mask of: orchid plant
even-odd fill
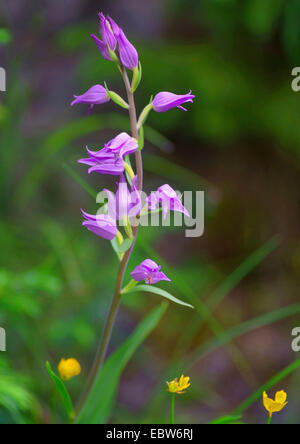
[[[129,112],[131,135],[124,132],[117,135],[99,150],[92,150],[86,146],[87,156],[78,162],[88,166],[88,173],[108,174],[118,177],[116,196],[111,190],[104,189],[107,200],[96,215],[82,211],[84,220],[82,225],[96,235],[104,239],[111,241],[120,261],[114,292],[97,353],[86,387],[80,400],[75,415],[79,416],[94,387],[96,379],[103,366],[122,295],[133,290],[151,291],[179,304],[192,307],[188,304],[179,300],[164,290],[152,286],[161,281],[170,281],[159,265],[147,257],[141,264],[131,271],[132,280],[125,287],[123,281],[136,241],[139,229],[139,221],[141,217],[156,211],[161,211],[165,219],[169,211],[179,212],[189,218],[189,213],[182,203],[181,198],[170,185],[164,184],[143,200],[143,167],[142,150],[144,146],[144,125],[150,112],[162,113],[175,108],[187,111],[182,105],[193,100],[195,96],[191,93],[179,95],[168,92],[160,92],[147,104],[138,119],[136,110],[134,94],[142,79],[142,68],[137,50],[129,41],[123,31],[113,19],[100,13],[100,38],[93,34],[91,36],[103,58],[115,64],[121,75],[124,82],[127,96],[126,100],[116,93],[108,89],[107,85],[94,85],[83,94],[75,96],[71,105],[86,104],[90,113],[96,105],[103,105],[112,101]],[[132,168],[131,155],[135,156],[136,173]],[[137,286],[138,282],[144,282],[144,285]]]

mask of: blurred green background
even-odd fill
[[[0,423],[47,423],[65,421],[60,403],[53,398],[53,387],[44,367],[48,358],[55,369],[61,357],[75,356],[82,364],[82,375],[68,383],[73,400],[77,399],[87,377],[112,294],[117,267],[117,259],[109,244],[81,228],[80,208],[96,212],[94,192],[106,187],[114,188],[115,178],[90,175],[76,162],[84,154],[84,146],[99,147],[121,129],[128,129],[127,115],[112,104],[97,108],[89,118],[85,106],[69,108],[73,94],[82,93],[95,83],[107,82],[110,88],[124,95],[121,79],[115,67],[101,58],[89,35],[98,31],[97,11],[109,13],[124,29],[139,51],[144,73],[143,82],[137,93],[137,106],[140,111],[153,94],[165,89],[180,94],[192,89],[197,98],[187,114],[175,109],[163,115],[151,114],[145,131],[147,142],[144,150],[145,189],[149,191],[166,182],[180,190],[204,190],[206,194],[206,227],[204,236],[196,239],[185,238],[183,230],[172,228],[142,228],[129,270],[148,256],[159,262],[173,281],[163,286],[176,296],[195,305],[195,312],[173,304],[156,330],[134,356],[122,377],[117,400],[110,421],[114,423],[163,423],[169,420],[169,400],[164,383],[183,372],[191,377],[192,386],[177,404],[177,422],[203,423],[232,412],[264,383],[298,358],[291,348],[291,329],[299,325],[299,268],[300,264],[299,213],[300,96],[291,89],[291,70],[300,63],[300,2],[296,0],[168,0],[137,1],[47,0],[43,1],[5,0],[0,5],[0,64],[7,70],[7,93],[0,93],[0,324],[7,331],[7,352],[0,354]],[[147,294],[136,294],[125,297],[113,336],[111,351],[120,345],[149,310],[160,302],[159,297]],[[288,391],[289,405],[274,418],[274,423],[298,422],[300,373],[296,370],[273,387]],[[266,415],[260,399],[240,406],[244,422],[265,423]]]

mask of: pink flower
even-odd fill
[[[127,38],[122,29],[109,16],[105,17],[106,16],[102,13],[99,14],[100,24],[100,31],[102,38],[102,40],[93,34],[91,36],[95,42],[102,56],[107,60],[111,61],[112,59],[110,51],[115,52],[118,48],[119,57],[121,62],[123,66],[131,70],[138,67],[139,63],[139,58],[138,53],[136,49],[130,42]]]
[[[186,208],[183,206],[181,200],[177,195],[174,189],[170,185],[166,184],[158,188],[157,192],[152,192],[148,199],[148,207],[150,211],[156,210],[159,204],[162,206],[163,214],[163,218],[165,219],[169,211],[180,212],[184,214],[185,216],[190,217],[190,215]]]
[[[78,96],[74,95],[75,101],[74,99],[70,106],[74,106],[74,105],[79,103],[88,104],[89,106],[89,111],[91,111],[94,106],[94,105],[106,103],[110,101],[110,97],[109,97],[105,88],[101,85],[95,85],[92,87],[87,91],[83,94]]]
[[[193,104],[193,98],[194,100],[195,96],[191,94],[191,90],[188,94],[182,95],[178,95],[168,92],[161,92],[157,94],[154,98],[153,103],[152,101],[153,109],[157,112],[165,112],[174,108],[179,108],[185,111],[188,111],[183,107],[181,105],[187,102],[192,102]]]
[[[161,271],[161,266],[159,266],[153,261],[149,259],[146,259],[138,266],[131,272],[131,277],[136,281],[145,281],[146,284],[154,284],[162,280],[169,281],[171,280],[162,272]]]
[[[101,174],[120,175],[124,172],[124,162],[123,158],[127,155],[134,153],[138,148],[137,142],[131,137],[127,133],[123,132],[106,144],[103,149],[95,152],[86,147],[89,157],[87,158],[81,159],[77,162],[90,166],[88,173],[96,172]]]
[[[91,215],[82,210],[81,210],[83,215],[86,220],[81,224],[84,226],[90,231],[99,236],[107,240],[112,240],[117,236],[117,231],[116,222],[107,215],[102,214],[96,215]]]

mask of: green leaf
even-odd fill
[[[74,180],[86,191],[89,195],[95,199],[96,199],[97,195],[97,192],[72,168],[67,163],[63,163],[62,165],[63,167]]]
[[[232,272],[221,284],[214,292],[210,297],[209,301],[211,309],[216,307],[224,298],[228,294],[253,270],[268,256],[279,246],[281,241],[277,235],[272,238],[255,251]]]
[[[53,371],[49,362],[46,362],[46,368],[49,374],[55,385],[55,386],[61,397],[62,402],[68,416],[71,421],[74,417],[74,410],[70,396],[64,383]]]
[[[217,189],[213,184],[192,171],[165,158],[152,154],[146,154],[146,152],[144,156],[145,160],[145,171],[160,175],[165,178],[178,182],[183,183],[187,187],[192,187],[198,189],[207,189],[213,194]],[[153,143],[149,137],[149,128],[147,125],[145,128],[146,139]],[[171,146],[166,143],[162,146],[166,147]],[[209,195],[207,200],[212,201]],[[151,128],[150,132],[152,132]]]
[[[163,304],[155,308],[140,324],[120,348],[109,357],[98,375],[91,392],[78,416],[75,421],[76,424],[99,424],[106,423],[110,417],[122,372],[137,349],[158,324],[167,309],[168,304]]]
[[[216,419],[209,424],[214,425],[220,425],[229,424],[233,424],[237,422],[241,419],[241,415],[228,415]]]
[[[147,292],[156,294],[165,298],[173,302],[190,308],[194,308],[193,306],[187,303],[186,303],[175,297],[166,291],[157,287],[150,285],[137,285],[128,292],[129,293],[141,291],[142,292]]]
[[[194,366],[198,361],[219,348],[246,334],[269,325],[300,313],[300,304],[298,303],[274,311],[254,318],[237,325],[223,332],[222,336],[214,339],[199,347],[194,351],[188,364],[187,363],[187,368]]]

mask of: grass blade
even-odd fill
[[[228,294],[253,270],[269,255],[280,245],[280,240],[277,235],[270,240],[258,249],[253,253],[243,262],[230,274],[210,297],[209,299],[210,307],[213,308],[222,301],[224,297]]]
[[[72,178],[86,191],[89,195],[95,199],[96,199],[97,195],[97,192],[80,176],[72,167],[65,163],[63,163],[63,167]]]
[[[229,416],[224,416],[216,419],[209,424],[213,425],[217,425],[232,424],[236,423],[241,420],[241,415],[227,415]]]
[[[288,376],[300,367],[300,358],[289,365],[274,376],[257,390],[254,392],[235,409],[233,413],[237,415],[241,414],[246,410],[253,404],[262,396],[263,392],[269,390],[279,383],[282,380]]]
[[[246,334],[279,321],[300,313],[300,303],[298,304],[294,304],[266,314],[257,317],[253,319],[240,324],[228,330],[223,334],[221,338],[215,339],[204,345],[200,347],[195,351],[193,352],[193,356],[190,361],[189,367],[193,366],[198,360],[206,356],[220,347],[229,343],[233,340],[238,338]]]

